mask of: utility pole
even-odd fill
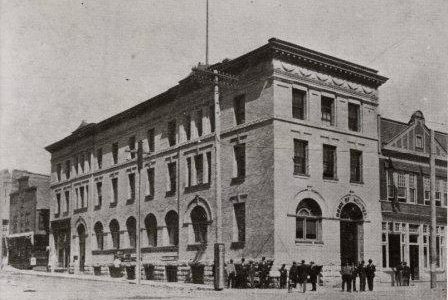
[[[431,223],[430,230],[430,284],[431,288],[437,288],[437,280],[435,271],[436,269],[437,254],[436,247],[436,216],[435,193],[435,145],[434,130],[430,129],[430,192]]]

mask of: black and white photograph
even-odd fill
[[[296,299],[447,299],[448,0],[385,0],[0,0],[0,300],[201,299],[255,300]]]

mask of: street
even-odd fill
[[[343,293],[336,289],[322,286],[318,292],[309,292],[302,294],[297,291],[290,293],[285,290],[226,290],[219,292],[211,290],[199,290],[191,287],[179,288],[179,285],[175,286],[166,285],[157,287],[145,285],[138,286],[127,282],[108,282],[70,279],[66,278],[27,275],[16,272],[1,272],[0,277],[0,299],[31,299],[35,300],[40,299],[146,299],[253,299],[261,300],[276,299],[396,299],[446,299],[446,288],[441,288],[431,291],[428,284],[421,288],[415,287],[382,287],[379,291],[360,293]]]

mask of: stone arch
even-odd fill
[[[349,204],[350,203],[355,205],[358,206],[362,213],[364,221],[365,220],[367,219],[367,211],[366,206],[363,200],[358,196],[354,194],[351,193],[344,196],[337,202],[337,206],[335,208],[335,212],[334,214],[336,218],[340,218],[341,217],[341,213],[345,205]]]
[[[87,233],[87,227],[88,229],[87,224],[83,217],[78,217],[78,218],[75,222],[74,231],[75,229],[75,234],[78,235],[78,227],[81,225],[83,225],[85,230],[86,235]]]
[[[321,194],[314,190],[310,188],[309,188],[302,190],[295,194],[292,200],[293,201],[289,201],[288,210],[288,214],[292,215],[296,215],[298,206],[302,201],[303,200],[307,199],[311,199],[315,201],[319,206],[321,210],[322,216],[328,216],[330,215],[329,208],[326,201],[324,199]]]
[[[195,208],[199,206],[203,208],[206,214],[208,222],[212,222],[213,218],[212,217],[212,211],[209,204],[208,204],[207,200],[204,199],[196,195],[194,199],[190,201],[190,202],[187,206],[186,210],[184,214],[184,225],[187,225],[192,223],[191,217],[191,213]]]

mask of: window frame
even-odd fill
[[[300,120],[306,120],[307,118],[307,92],[303,90],[295,88],[292,88],[292,118]]]
[[[240,94],[242,95],[235,96],[233,99],[234,118],[236,126],[244,124],[246,121],[246,98],[245,94]]]
[[[323,170],[322,177],[323,179],[332,180],[337,180],[337,147],[332,145],[327,144],[323,144],[322,159],[322,165],[323,167],[322,172]],[[326,164],[327,162],[327,164],[330,162],[325,160],[329,158],[329,156],[326,156],[326,151],[332,151],[332,168],[333,172],[332,176],[328,176],[325,174]]]
[[[361,105],[355,103],[349,102],[348,103],[348,128],[350,131],[359,132],[361,131]],[[353,116],[353,111],[350,109],[353,108],[355,109],[355,116]]]
[[[350,149],[350,182],[353,183],[363,183],[363,152],[359,150],[354,149]],[[357,176],[354,175],[355,172]],[[354,163],[356,162],[356,166]],[[356,157],[356,161],[355,160]]]
[[[294,154],[293,159],[293,174],[296,175],[303,175],[308,176],[309,172],[308,151],[308,141],[306,140],[297,139],[293,139]],[[303,154],[302,156],[298,155],[299,154]],[[302,152],[301,150],[303,150],[303,153]]]
[[[321,120],[323,125],[330,126],[335,126],[335,99],[332,97],[321,95]],[[324,105],[325,102],[325,104],[329,103],[331,105]],[[330,111],[326,111],[324,110],[329,110]]]

